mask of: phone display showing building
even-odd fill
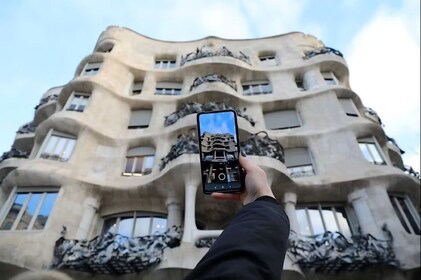
[[[326,46],[315,37],[297,32],[260,39],[232,40],[210,37],[188,42],[170,42],[151,39],[125,28],[111,26],[101,34],[93,52],[81,60],[73,78],[65,85],[52,88],[45,93],[36,107],[33,120],[19,128],[11,150],[0,156],[0,278],[7,278],[25,270],[58,269],[77,279],[112,279],[117,275],[123,279],[182,279],[198,262],[240,208],[237,202],[216,201],[202,193],[196,117],[197,112],[230,109],[237,110],[240,146],[250,158],[265,170],[274,193],[289,217],[291,226],[289,249],[284,264],[283,279],[418,279],[420,272],[420,175],[402,162],[401,150],[393,139],[385,134],[379,117],[374,110],[365,107],[358,95],[351,89],[347,64],[340,52]]]

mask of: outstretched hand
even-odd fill
[[[212,193],[211,196],[216,199],[225,200],[232,200],[241,201],[243,205],[245,205],[254,201],[258,198],[262,196],[269,196],[274,197],[274,196],[268,183],[266,174],[257,164],[252,161],[241,155],[240,154],[239,162],[241,166],[244,170],[245,182],[245,187],[241,193]]]

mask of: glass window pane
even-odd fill
[[[44,150],[44,153],[51,155],[56,144],[59,138],[53,135],[49,138],[47,145]]]
[[[166,230],[167,223],[167,219],[163,218],[155,217],[153,219],[151,231],[151,234],[159,233],[160,234],[165,232]]]
[[[135,157],[128,157],[126,163],[125,171],[123,172],[128,173],[132,173],[134,161],[135,161]]]
[[[60,157],[64,160],[68,160],[70,157],[75,145],[75,139],[67,139],[67,144],[62,152]]]
[[[337,207],[335,208],[336,212],[336,216],[342,233],[345,237],[351,237],[352,233],[349,225],[348,220],[345,209],[342,207]]]
[[[143,168],[144,160],[143,156],[138,156],[140,157],[136,157],[136,161],[133,173],[138,174],[143,174]]]
[[[399,197],[398,200],[399,204],[400,204],[402,209],[404,213],[403,213],[407,218],[415,234],[420,234],[420,230],[418,225],[410,211],[405,202],[405,199],[401,197]]]
[[[402,215],[403,215],[400,210],[396,204],[395,198],[394,197],[390,197],[391,202],[396,213],[402,225],[407,233],[410,233],[410,230],[404,219]]]
[[[300,229],[300,233],[304,235],[311,235],[310,227],[308,223],[307,218],[305,211],[305,209],[297,209],[296,212],[297,218],[299,225]]]
[[[104,234],[108,232],[113,233],[113,234],[117,233],[117,217],[112,217],[114,218],[107,218],[104,222],[103,228],[102,230],[102,234]]]
[[[118,230],[117,233],[123,236],[130,237],[131,237],[132,232],[133,228],[133,224],[134,220],[133,217],[122,217],[118,226]]]
[[[308,209],[308,211],[310,218],[311,224],[313,228],[313,233],[314,235],[321,234],[325,232],[319,210],[313,209]]]
[[[53,154],[59,156],[61,156],[61,154],[67,141],[67,138],[60,137],[56,137],[58,138],[58,143],[54,149],[52,153]]]
[[[363,143],[359,143],[359,145],[361,152],[362,152],[365,159],[370,162],[373,162],[373,160],[369,151],[367,147],[367,144]]]
[[[58,193],[54,192],[56,193],[47,193],[44,200],[35,222],[32,229],[43,229],[45,225],[53,207],[58,195]]]
[[[368,148],[370,151],[373,157],[375,163],[379,163],[380,164],[384,162],[378,150],[375,145],[376,144],[367,144]]]
[[[41,196],[42,198],[42,193],[33,193],[31,196],[26,208],[18,224],[16,229],[19,230],[24,230],[28,229],[28,227],[34,215],[34,213],[36,209],[40,202]]]
[[[149,235],[150,233],[150,222],[151,218],[149,217],[139,217],[141,218],[136,218],[136,221],[134,233],[134,237],[145,236]]]
[[[145,158],[144,156],[143,169],[143,173],[145,174],[147,174],[151,173],[153,167],[154,161],[154,156],[146,156]]]
[[[13,204],[1,226],[0,230],[10,230],[23,205],[28,196],[28,193],[21,193],[16,195],[15,201]]]
[[[329,231],[334,232],[339,231],[339,229],[336,222],[333,211],[332,210],[330,207],[323,207],[322,210],[323,219],[325,223],[326,227],[326,230]]]

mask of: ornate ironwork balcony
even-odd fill
[[[192,84],[190,88],[190,91],[194,90],[193,89],[206,82],[212,83],[213,82],[221,82],[226,84],[236,91],[236,85],[235,81],[229,80],[224,76],[219,74],[211,74],[200,77],[196,77]]]
[[[261,131],[255,134],[251,134],[249,138],[245,141],[240,143],[240,149],[249,155],[265,156],[274,158],[284,163],[284,150],[281,144],[277,141],[268,137],[268,135],[265,131]],[[171,161],[183,154],[195,154],[199,153],[199,144],[196,135],[195,136],[192,130],[189,134],[182,134],[178,135],[176,142],[171,147],[169,153],[165,157],[161,158],[160,170],[164,169],[167,164]]]
[[[251,65],[249,57],[240,51],[239,55],[235,55],[229,50],[224,46],[219,50],[212,52],[207,50],[203,50],[204,46],[203,45],[200,49],[198,48],[197,47],[195,52],[191,52],[181,57],[180,67],[181,66],[182,66],[187,62],[199,59],[208,57],[221,56],[227,56],[235,58],[243,61],[250,65]]]
[[[419,172],[417,172],[410,166],[398,163],[393,163],[393,167],[394,166],[400,169],[405,172],[405,173],[418,179],[419,180],[421,180],[421,176]]]
[[[182,134],[178,135],[176,142],[172,145],[170,150],[169,152],[165,157],[161,158],[161,162],[159,166],[160,170],[164,169],[167,164],[171,161],[183,154],[198,154],[199,152],[199,146],[197,137],[195,137],[195,135],[191,132],[188,134]]]
[[[370,234],[364,235],[356,235],[352,236],[352,242],[348,240],[339,232],[326,232],[323,234],[312,236],[304,236],[291,231],[289,239],[288,251],[295,256],[295,263],[299,265],[302,269],[313,269],[317,272],[322,272],[327,273],[343,271],[354,271],[361,270],[370,266],[379,266],[379,265],[400,267],[400,265],[394,254],[392,244],[393,238],[391,233],[384,224],[382,229],[389,238],[386,240],[381,240],[377,239]],[[197,248],[210,248],[217,238],[204,238],[199,240],[195,244]]]
[[[306,60],[310,59],[318,55],[325,54],[331,54],[336,55],[343,58],[343,54],[339,51],[335,49],[328,47],[323,47],[318,49],[317,49],[306,52],[304,58]]]
[[[261,131],[255,134],[251,134],[249,138],[245,141],[240,143],[241,149],[243,151],[248,155],[266,156],[274,158],[284,163],[285,162],[284,157],[284,150],[281,144],[276,140],[269,138],[269,137],[266,131]]]
[[[404,154],[406,152],[400,148],[395,139],[390,137],[386,135],[387,139],[387,141],[391,143],[396,146],[399,150],[400,154]]]
[[[198,102],[189,101],[182,106],[178,111],[174,112],[167,116],[165,116],[164,126],[170,126],[176,122],[180,119],[188,115],[197,113],[202,112],[222,110],[231,109],[236,111],[237,115],[247,120],[253,127],[256,122],[250,117],[245,113],[246,109],[241,110],[238,108],[228,105],[226,105],[225,101],[221,102],[209,102],[204,104],[196,103]]]
[[[116,234],[108,233],[96,237],[90,241],[84,240],[73,240],[65,239],[65,228],[62,233],[62,237],[57,240],[54,249],[54,259],[51,268],[58,269],[69,269],[101,274],[111,274],[118,275],[132,273],[137,273],[154,266],[160,263],[164,248],[173,248],[179,246],[181,239],[182,231],[181,227],[174,226],[163,234],[150,235],[141,237],[129,238]]]
[[[27,158],[29,157],[29,153],[28,152],[24,152],[17,149],[13,147],[12,147],[10,151],[6,152],[4,152],[0,158],[0,162],[9,158]]]
[[[35,131],[36,127],[33,122],[28,122],[30,123],[25,124],[19,128],[17,132],[16,133],[20,134],[24,134],[33,133]]]
[[[381,120],[379,116],[376,111],[371,108],[367,107],[365,107],[365,112],[371,116],[373,116],[379,124],[379,125],[384,126],[384,125]]]
[[[323,272],[328,273],[342,271],[357,271],[370,266],[378,266],[378,265],[399,267],[400,265],[394,254],[392,244],[393,238],[391,233],[387,228],[385,224],[382,229],[389,238],[386,240],[381,240],[377,239],[370,234],[364,235],[356,235],[352,236],[352,243],[348,240],[339,232],[326,232],[323,234],[312,236],[303,236],[291,231],[288,250],[295,256],[296,262],[302,269],[313,269],[317,272]]]
[[[47,96],[41,99],[38,105],[36,105],[34,109],[36,110],[41,106],[46,103],[50,101],[54,101],[58,99],[58,95],[57,94],[54,94]]]

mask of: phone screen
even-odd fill
[[[243,184],[242,170],[239,163],[239,146],[236,111],[228,110],[227,111],[205,112],[197,114],[197,117],[200,153],[202,185],[204,193],[209,194],[213,192],[236,192],[241,191]]]

